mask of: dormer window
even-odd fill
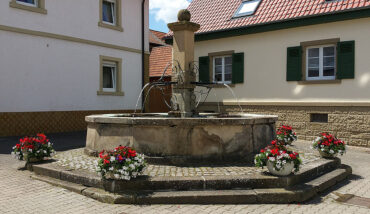
[[[262,0],[247,0],[242,2],[237,11],[234,15],[234,17],[239,17],[253,15],[258,7],[261,1]]]

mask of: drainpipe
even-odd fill
[[[141,40],[142,39],[141,43],[142,47],[142,88],[144,87],[145,83],[144,84],[145,80],[144,76],[145,74],[145,30],[145,1],[147,0],[142,0],[141,15],[141,19],[142,23],[141,24],[142,36]],[[145,101],[145,92],[143,92],[142,99],[142,107],[144,110],[145,113],[144,99]]]

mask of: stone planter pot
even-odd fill
[[[337,157],[338,153],[330,154],[327,153],[320,150],[319,151],[319,152],[322,158],[332,159],[336,157]]]
[[[268,161],[267,162],[267,167],[270,173],[277,176],[286,176],[291,174],[294,167],[294,163],[292,162],[286,163],[279,171],[275,170],[274,165],[272,162]]]
[[[106,179],[117,180],[124,180],[126,179],[116,178],[113,173],[106,173],[105,176]]]
[[[29,153],[27,151],[23,150],[22,149],[23,156],[23,160],[27,162],[28,163],[32,163],[39,162],[43,160],[43,158],[29,157],[28,158]]]

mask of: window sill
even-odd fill
[[[43,14],[47,14],[47,10],[43,8],[35,7],[19,4],[15,2],[10,2],[9,5],[10,7],[20,9],[29,11],[38,13]]]
[[[124,96],[124,92],[109,92],[101,91],[97,91],[97,95],[102,96]]]
[[[98,21],[98,26],[101,27],[110,29],[115,30],[122,32],[123,32],[123,28],[120,26],[107,24],[100,21],[99,23]]]
[[[301,85],[317,84],[340,84],[341,82],[341,80],[306,80],[302,81],[298,81],[298,84]]]
[[[212,88],[225,88],[225,86],[221,84],[217,85],[219,84],[214,84],[216,85],[211,85]],[[225,84],[232,88],[235,87],[235,84]]]

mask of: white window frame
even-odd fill
[[[336,70],[337,72],[336,64],[337,60],[336,47],[334,44],[330,44],[326,45],[310,46],[309,45],[306,49],[306,80],[335,80],[336,76]],[[334,76],[324,76],[323,74],[324,69],[323,63],[324,65],[323,47],[324,49],[326,47],[334,47]],[[310,77],[308,76],[309,64],[309,50],[314,48],[319,48],[319,76],[317,77]]]
[[[29,3],[28,3],[16,0],[16,3],[19,4],[32,7],[36,7],[37,9],[38,5],[38,0],[35,0],[34,3],[35,4]]]
[[[253,15],[255,13],[259,6],[262,0],[244,0],[239,7],[235,13],[233,17],[235,18],[240,17]],[[257,6],[255,7],[253,11],[241,13],[240,12],[245,4],[251,3],[255,3],[253,2],[257,2]]]
[[[103,73],[104,71],[104,67],[111,67],[109,68],[113,69],[112,76],[113,88],[104,88],[104,87],[102,88],[103,92],[116,92],[117,90],[117,63],[113,62],[104,61],[102,67],[103,65]],[[102,78],[103,84],[104,86],[104,73],[103,75],[103,80]]]
[[[104,1],[107,2],[113,3],[112,4],[111,8],[112,12],[111,10],[112,14],[112,17],[113,23],[105,21],[104,22],[104,18],[101,19],[103,20],[101,21],[105,24],[111,25],[114,26],[116,25],[116,18],[117,4],[116,0],[107,0],[103,0],[103,2],[104,4]],[[102,6],[102,10],[101,12],[103,13],[104,11],[103,5]],[[103,14],[102,15],[103,18]]]
[[[225,58],[227,57],[231,57],[232,60],[232,55],[225,55],[223,56],[214,56],[213,59],[213,78],[215,82],[220,83],[230,84],[232,83],[231,79],[230,81],[225,81]],[[215,64],[216,59],[217,59],[220,58],[222,59],[222,81],[216,81],[216,76],[215,78],[216,72],[215,73],[216,68],[216,62]]]

